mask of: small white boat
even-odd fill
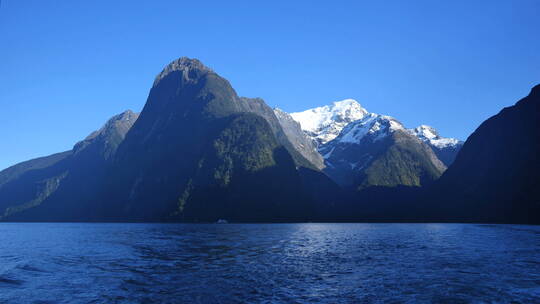
[[[215,223],[220,224],[228,224],[228,221],[224,219],[220,219]]]

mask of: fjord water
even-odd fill
[[[2,223],[0,227],[0,303],[246,303],[432,303],[482,303],[540,303],[540,226],[450,224],[152,224],[20,223]]]

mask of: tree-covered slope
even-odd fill
[[[182,219],[193,221],[215,221],[219,219],[238,221],[282,221],[307,220],[313,218],[312,203],[302,189],[301,180],[292,158],[285,148],[277,142],[267,122],[259,116],[241,113],[228,118],[224,126],[211,141],[198,163],[199,165],[195,173],[190,179],[187,187],[178,199],[178,211],[176,215]]]
[[[382,153],[375,158],[364,171],[363,179],[360,184],[360,188],[365,188],[371,186],[396,186],[400,185],[409,186],[420,186],[429,184],[440,177],[445,168],[443,164],[437,159],[429,147],[424,144],[419,142],[417,138],[411,136],[405,132],[398,131],[393,133],[391,137],[387,138],[386,146]]]
[[[420,186],[428,184],[437,179],[446,168],[428,145],[412,134],[398,121],[391,117],[374,114],[370,114],[359,120],[349,123],[336,138],[320,147],[321,152],[325,158],[326,167],[324,171],[338,183],[345,187],[361,190],[373,186],[381,186],[394,187],[399,185],[412,186]]]

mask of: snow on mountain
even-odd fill
[[[445,138],[440,136],[437,131],[433,127],[425,125],[421,125],[416,128],[408,130],[412,134],[416,136],[425,142],[431,145],[441,149],[448,147],[460,145],[463,143],[457,139],[451,138]]]
[[[311,109],[301,112],[291,113],[290,116],[300,124],[303,131],[315,141],[319,147],[324,145],[338,137],[343,130],[352,122],[361,121],[347,130],[349,134],[342,136],[341,141],[350,143],[357,142],[365,135],[378,132],[381,137],[383,133],[379,129],[384,125],[389,126],[391,130],[403,129],[414,135],[431,146],[442,149],[461,146],[463,142],[453,138],[441,137],[434,128],[426,125],[422,125],[413,129],[407,129],[398,121],[394,118],[369,112],[364,108],[355,99],[344,99],[346,100],[334,102],[330,105]]]
[[[453,163],[464,142],[453,138],[449,138],[441,137],[437,131],[432,127],[425,125],[421,125],[418,127],[413,129],[409,129],[408,132],[423,141],[431,147],[436,154],[439,159],[447,166]]]
[[[362,107],[358,102],[352,99],[347,99],[342,101],[338,101],[326,106],[311,109],[301,112],[291,113],[290,115],[300,124],[302,129],[319,145],[324,144],[336,138],[345,126],[351,122],[358,120],[369,114],[367,110]]]
[[[302,130],[300,124],[295,120],[291,116],[291,115],[275,107],[274,113],[280,124],[287,138],[291,143],[295,149],[315,166],[316,168],[320,169],[324,169],[324,161],[322,157],[319,153],[316,146],[315,142]]]
[[[359,143],[366,135],[370,135],[374,141],[380,140],[389,133],[398,130],[403,130],[405,129],[400,122],[389,116],[379,115],[374,113],[370,113],[362,119],[353,122],[346,126],[336,140],[342,143]]]
[[[342,101],[335,102],[330,105],[315,108],[300,112],[290,114],[291,117],[299,123],[302,129],[315,143],[319,152],[326,161],[331,158],[337,146],[360,144],[365,145],[374,144],[399,130],[414,136],[430,146],[437,156],[446,166],[450,165],[463,145],[462,141],[452,138],[446,138],[439,135],[436,129],[425,124],[413,129],[408,129],[400,122],[394,118],[369,112],[353,99],[347,99]]]
[[[328,105],[290,114],[293,120],[297,121],[304,133],[313,140],[318,151],[324,160],[324,166],[323,171],[337,183],[343,186],[366,187],[370,185],[386,185],[393,186],[398,185],[419,186],[430,182],[438,178],[454,160],[463,143],[457,139],[441,137],[434,128],[424,125],[411,129],[406,128],[402,123],[393,117],[369,112],[353,99],[346,99]]]
[[[319,151],[324,157],[326,166],[325,173],[342,186],[363,188],[371,185],[386,186],[404,185],[417,186],[430,182],[439,177],[446,167],[429,146],[404,127],[402,123],[390,116],[369,113],[361,119],[349,123],[334,140],[330,141],[323,145],[319,146]]]
[[[402,123],[392,117],[373,113],[370,113],[361,119],[352,122],[345,126],[338,136],[333,140],[319,147],[321,153],[324,159],[329,159],[336,145],[349,144],[359,144],[369,139],[373,143],[378,141],[390,135],[397,130],[405,131],[406,130]]]

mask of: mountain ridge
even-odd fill
[[[380,115],[370,112],[354,99],[343,99],[345,100],[332,102],[331,104],[306,110],[301,112],[296,112],[290,113],[291,117],[297,121],[305,132],[309,136],[321,146],[336,138],[349,123],[362,119],[367,116]],[[432,146],[443,148],[462,144],[463,142],[454,138],[448,138],[440,136],[437,130],[431,126],[421,125],[412,129],[407,129],[412,133],[428,143]],[[381,115],[390,119],[396,119],[390,116]],[[432,131],[432,134],[427,133]]]
[[[325,167],[324,171],[339,184],[345,187],[356,186],[362,188],[372,186],[394,186],[398,185],[417,186],[429,183],[438,178],[455,157],[462,143],[454,138],[442,138],[434,128],[423,125],[414,129],[407,129],[403,124],[393,117],[369,112],[353,99],[346,99],[329,105],[290,114],[302,127],[306,135],[312,139],[324,160]],[[412,162],[416,165],[411,166],[402,162]],[[383,159],[389,164],[381,166]],[[401,134],[393,136],[398,130]],[[411,158],[404,154],[415,155]],[[385,153],[387,149],[392,156]],[[387,173],[380,174],[377,170]],[[396,164],[388,167],[390,163]],[[370,167],[372,163],[376,166]]]
[[[0,221],[154,221],[213,222],[224,218],[236,222],[375,221],[456,221],[540,223],[539,165],[537,157],[540,153],[540,85],[534,87],[529,95],[487,120],[463,143],[455,139],[441,137],[434,128],[424,125],[410,130],[393,117],[368,112],[353,100],[334,103],[335,110],[330,106],[317,108],[306,116],[321,115],[309,126],[312,133],[306,132],[292,114],[268,107],[262,98],[239,97],[228,81],[197,60],[183,57],[172,62],[157,74],[142,112],[137,114],[129,110],[112,117],[102,127],[74,145],[72,150],[23,162],[0,171]],[[441,152],[447,152],[456,159],[443,159]],[[450,151],[444,149],[459,147],[463,150]]]
[[[72,150],[32,160],[19,165],[18,174],[9,174],[9,169],[0,172],[0,180],[4,179],[4,183],[0,185],[0,218],[20,219],[29,220],[62,220],[63,216],[58,212],[57,208],[68,210],[72,214],[80,214],[86,207],[75,203],[93,194],[94,186],[99,184],[106,175],[106,167],[111,161],[111,156],[113,155],[129,129],[137,119],[138,115],[128,110],[109,119],[102,127],[74,145]],[[24,164],[25,168],[19,167]]]
[[[293,148],[274,113],[262,99],[239,97],[228,81],[197,61],[181,58],[166,66],[156,79],[152,87],[146,104],[139,118],[127,135],[118,150],[101,201],[105,202],[98,209],[110,219],[152,220],[213,221],[224,218],[255,221],[293,219],[305,219],[310,216],[310,211],[302,214],[299,209],[309,210],[310,201],[302,185],[302,178],[296,166],[312,167],[311,163]],[[258,208],[266,210],[262,215]]]

